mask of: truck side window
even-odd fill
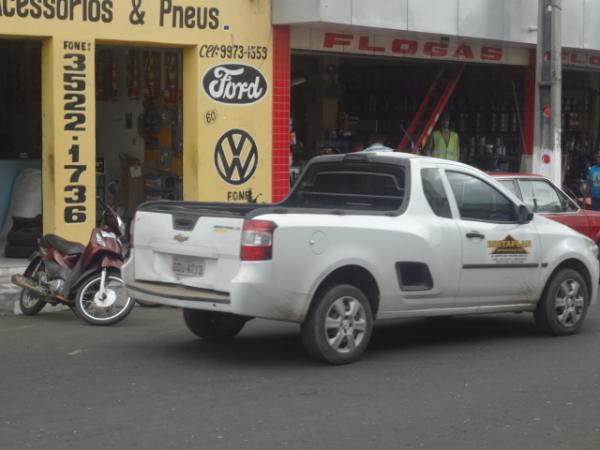
[[[356,210],[397,211],[403,204],[405,197],[405,177],[404,168],[396,165],[354,163],[350,164],[338,163],[325,163],[313,165],[309,167],[286,201],[285,206],[315,208],[330,208]]]
[[[515,222],[516,218],[516,211],[512,202],[490,185],[476,177],[463,173],[446,171],[462,219],[495,222]]]
[[[452,218],[451,212],[448,199],[439,170],[435,168],[426,168],[421,170],[421,175],[424,193],[429,204],[434,213],[438,216],[446,218]]]

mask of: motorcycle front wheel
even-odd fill
[[[78,316],[91,324],[104,326],[114,324],[124,319],[130,313],[134,306],[135,300],[127,295],[123,280],[116,273],[107,273],[105,282],[104,294],[100,293],[101,278],[103,274],[99,273],[91,276],[85,280],[77,292],[75,302],[75,306]]]
[[[27,289],[22,289],[19,302],[20,309],[24,315],[33,316],[43,309],[46,303],[40,296],[35,294]],[[40,257],[38,256],[30,262],[24,273],[24,276],[31,279],[34,279],[37,273],[44,271],[44,264]]]

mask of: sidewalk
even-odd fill
[[[27,266],[29,261],[25,259],[13,259],[4,257],[4,252],[5,242],[0,241],[0,313],[15,313],[15,303],[18,301],[21,289],[11,283],[11,277],[15,274],[22,274]]]

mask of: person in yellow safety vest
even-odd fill
[[[433,157],[456,161],[460,161],[460,152],[459,137],[457,133],[450,130],[450,116],[448,113],[444,113],[441,117],[440,122],[440,129],[434,131],[428,141],[426,147],[426,153]]]

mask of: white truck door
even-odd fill
[[[431,308],[445,308],[453,306],[458,291],[461,269],[454,263],[461,253],[461,248],[459,228],[452,215],[449,198],[450,193],[444,185],[443,174],[437,166],[428,167],[421,168],[421,177],[423,192],[429,208],[434,215],[429,215],[425,222],[429,231],[429,243],[432,247],[437,257],[428,262],[433,280],[433,287],[428,298],[416,298],[412,300],[409,292],[403,292],[406,302],[413,307],[417,306]]]
[[[446,169],[445,173],[453,194],[455,213],[457,215],[462,245],[462,258],[461,279],[456,301],[456,306],[466,306],[479,304],[519,303],[525,301],[532,301],[538,281],[541,254],[536,230],[531,223],[519,224],[516,217],[516,206],[511,200],[484,179],[468,173]]]

